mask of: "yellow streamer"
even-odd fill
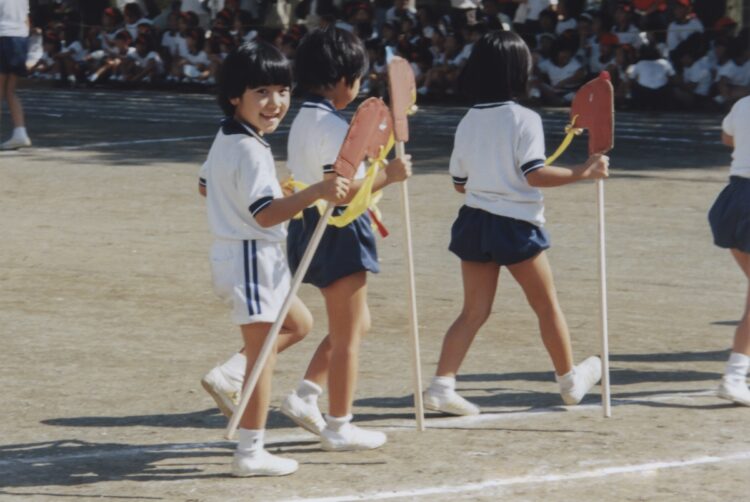
[[[571,123],[566,126],[565,129],[566,135],[562,142],[555,152],[549,157],[545,160],[545,165],[550,165],[557,160],[558,157],[568,148],[574,137],[583,133],[583,129],[574,127],[577,119],[578,115],[577,115],[572,118]]]

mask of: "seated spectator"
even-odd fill
[[[104,60],[103,64],[93,73],[89,75],[88,80],[93,83],[98,81],[103,77],[108,76],[113,81],[124,81],[125,77],[122,73],[122,64],[131,53],[135,52],[135,48],[130,46],[132,40],[128,30],[123,29],[119,31],[115,37],[115,43],[116,49],[114,54],[107,56]]]
[[[134,2],[132,2],[125,5],[123,10],[123,14],[125,22],[125,28],[129,33],[132,39],[135,39],[138,35],[138,25],[141,20],[148,21],[143,17],[143,13],[139,4]]]
[[[393,23],[394,25],[398,25],[404,16],[409,17],[415,25],[417,21],[416,10],[409,8],[409,0],[393,0],[393,7],[386,12],[386,22]]]
[[[632,22],[632,9],[629,3],[623,2],[619,2],[615,11],[615,23],[611,31],[617,36],[620,44],[630,45],[638,50],[643,45],[645,37],[640,31]]]
[[[711,67],[702,34],[695,33],[677,47],[675,52],[679,57],[679,63],[681,67],[681,71],[676,80],[676,85],[674,95],[677,102],[682,105],[689,106],[705,107],[709,102],[709,96],[713,79]]]
[[[556,28],[558,20],[557,14],[553,11],[548,9],[541,12],[538,19],[537,26],[537,31],[534,33],[549,33],[556,34]]]
[[[441,58],[443,62],[434,66],[426,73],[423,84],[418,90],[418,94],[423,96],[440,97],[449,96],[455,94],[455,86],[458,76],[466,61],[466,55],[462,53],[464,45],[462,36],[457,33],[450,33],[445,37],[444,46],[444,50]]]
[[[180,57],[175,65],[173,65],[172,72],[168,80],[205,83],[211,75],[210,70],[211,61],[204,49],[205,41],[205,33],[200,27],[189,29],[186,35],[187,52]]]
[[[59,62],[55,56],[60,52],[62,45],[60,38],[56,32],[52,31],[48,31],[43,34],[43,40],[42,44],[43,50],[43,54],[36,64],[29,69],[31,77],[45,80],[60,79],[61,74]]]
[[[717,80],[718,95],[714,98],[717,103],[724,106],[730,106],[739,99],[750,94],[750,33],[746,27],[733,41],[729,48],[729,53],[730,59],[718,69]]]
[[[636,17],[636,23],[643,31],[647,31],[647,26],[658,26],[661,31],[667,27],[666,20],[667,0],[633,0],[633,6]]]
[[[60,51],[55,57],[59,62],[59,67],[63,76],[69,85],[75,85],[77,81],[77,76],[86,57],[88,52],[83,45],[78,39],[80,30],[78,23],[67,24],[65,31],[65,38]]]
[[[600,36],[596,54],[591,57],[588,62],[588,66],[591,76],[597,75],[603,71],[607,71],[613,73],[617,71],[616,50],[619,45],[619,41],[616,35],[609,33],[605,33]]]
[[[135,42],[135,51],[131,51],[122,65],[122,73],[125,81],[132,82],[150,82],[161,78],[164,73],[164,66],[160,56],[154,49],[153,39],[147,35],[139,35]]]
[[[187,44],[185,39],[181,34],[178,28],[179,12],[171,11],[167,18],[167,29],[163,32],[159,51],[165,68],[165,73],[170,73],[173,64],[181,55],[187,51]]]
[[[102,27],[99,36],[103,50],[109,55],[114,55],[116,51],[115,37],[117,33],[122,27],[123,19],[123,15],[118,9],[110,7],[103,10],[101,21]]]
[[[575,39],[559,39],[554,50],[552,60],[540,62],[538,69],[541,78],[536,85],[544,103],[560,106],[571,103],[575,92],[585,81],[587,74],[587,69],[573,57],[577,50]]]
[[[671,64],[659,54],[658,49],[652,46],[645,45],[640,48],[640,60],[627,69],[627,75],[631,83],[632,100],[634,105],[639,108],[653,110],[667,108],[671,102],[670,95],[670,84],[675,72]]]
[[[667,45],[670,52],[675,50],[680,43],[685,40],[694,33],[702,33],[704,29],[703,25],[699,19],[692,13],[692,0],[676,0],[673,9],[673,13],[675,20],[669,24],[667,32]]]
[[[557,6],[558,0],[517,0],[518,6],[516,10],[513,22],[515,30],[521,34],[535,34],[541,31],[539,25],[539,18],[542,12],[548,10],[553,10],[552,8]]]
[[[560,0],[557,10],[558,18],[555,30],[556,35],[560,35],[569,30],[577,31],[577,26],[578,24],[576,18],[572,17],[571,8],[569,2],[572,0]]]
[[[258,33],[256,29],[255,30],[256,21],[251,13],[245,10],[239,10],[234,19],[234,35],[236,39],[236,43],[239,44],[252,41],[257,37]]]

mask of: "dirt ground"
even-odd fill
[[[749,409],[730,405],[714,396],[747,287],[729,254],[713,246],[705,214],[726,180],[730,153],[718,144],[720,115],[618,115],[617,143],[606,193],[613,418],[602,419],[598,386],[580,407],[563,408],[533,316],[518,287],[504,271],[491,318],[481,331],[462,369],[458,391],[484,408],[482,416],[469,419],[428,416],[426,433],[414,431],[404,255],[398,190],[388,189],[382,207],[392,235],[379,243],[383,272],[370,279],[370,306],[375,326],[363,346],[354,419],[361,425],[386,431],[390,440],[382,450],[360,453],[331,453],[276,411],[282,397],[295,386],[327,324],[318,292],[307,286],[300,293],[317,320],[313,334],[278,358],[268,447],[300,461],[300,472],[283,479],[238,479],[227,476],[233,445],[222,438],[225,422],[199,384],[200,376],[240,347],[240,334],[211,290],[207,256],[210,240],[203,201],[197,194],[197,173],[216,128],[217,109],[209,96],[167,96],[156,93],[78,92],[45,89],[24,92],[34,149],[0,155],[0,356],[0,499],[5,500],[188,500],[192,501],[361,500],[739,500],[747,497],[750,460]],[[434,373],[443,334],[461,308],[459,261],[447,251],[450,226],[462,199],[451,188],[446,168],[453,132],[463,110],[455,107],[427,107],[414,118],[414,141],[406,148],[415,156],[415,174],[410,182],[424,381]],[[572,332],[576,361],[599,351],[594,184],[584,183],[545,191],[547,223],[554,244],[549,252],[561,301]],[[550,152],[561,137],[564,111],[544,111]],[[284,144],[291,117],[271,140],[283,175]],[[581,161],[586,141],[580,137],[562,162]],[[4,114],[2,135],[10,131]]]

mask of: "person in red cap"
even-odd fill
[[[680,43],[688,38],[694,33],[701,33],[705,30],[702,23],[692,12],[692,0],[676,0],[673,9],[673,13],[675,20],[669,24],[667,32],[667,45],[670,52],[675,50]]]

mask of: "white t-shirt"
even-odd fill
[[[250,240],[259,239],[271,242],[282,242],[286,236],[286,228],[282,223],[265,229],[256,222],[254,216],[275,199],[283,196],[276,174],[274,160],[268,143],[250,127],[231,118],[225,120],[216,136],[200,173],[200,183],[206,185],[209,227],[216,238],[235,240]]]
[[[669,77],[674,76],[675,72],[671,64],[666,59],[660,59],[656,60],[643,60],[631,66],[627,69],[627,75],[632,80],[636,80],[640,86],[652,89],[659,89],[667,84]]]
[[[697,86],[693,92],[698,95],[703,96],[708,96],[713,79],[712,75],[711,66],[708,56],[704,56],[703,58],[697,60],[691,66],[684,69],[683,72],[683,77],[686,83],[697,84]]]
[[[29,0],[2,0],[0,3],[0,36],[5,37],[29,37],[29,28],[26,23],[29,15]]]
[[[667,45],[670,51],[676,49],[679,44],[694,33],[702,33],[704,28],[701,22],[697,17],[694,17],[684,24],[680,24],[675,21],[669,24],[667,32]]]
[[[545,60],[539,63],[539,70],[548,75],[550,82],[553,86],[557,86],[560,82],[573,76],[583,67],[578,61],[572,58],[565,66],[561,67],[558,66],[549,60]]]
[[[612,28],[612,33],[616,35],[620,44],[624,46],[626,44],[638,48],[645,43],[645,35],[638,30],[639,29],[630,23],[626,31],[618,31],[616,26]]]
[[[317,97],[309,97],[302,105],[291,126],[288,139],[288,157],[287,166],[295,179],[309,185],[322,181],[324,173],[334,172],[332,167],[336,160],[347,133],[349,125],[346,119],[338,113],[331,102]],[[365,176],[365,166],[361,164],[354,178],[359,179]]]
[[[75,62],[79,62],[84,61],[86,56],[88,52],[82,45],[79,41],[74,41],[64,46],[61,51],[61,54],[69,54]]]
[[[173,34],[168,31],[163,33],[161,43],[162,47],[166,49],[173,57],[177,57],[188,52],[187,49],[187,45],[186,41],[178,31]]]
[[[577,26],[577,22],[575,18],[569,18],[563,21],[559,21],[555,28],[555,34],[560,35],[568,30],[576,30]]]
[[[745,62],[742,66],[738,66],[733,60],[730,60],[719,68],[716,77],[716,81],[726,78],[731,85],[740,86],[746,86],[750,85],[750,61]]]
[[[541,12],[552,6],[556,6],[558,4],[558,0],[527,0],[526,2],[519,4],[514,17],[514,23],[524,24],[527,21],[538,21]]]
[[[544,166],[545,158],[544,135],[541,118],[536,112],[512,102],[482,104],[472,107],[462,119],[457,128],[449,170],[454,182],[465,186],[466,193],[465,202],[467,206],[484,210],[493,214],[517,219],[541,226],[545,222],[542,191],[528,184],[526,177],[529,173]]]
[[[734,104],[730,112],[724,119],[722,125],[722,130],[727,134],[733,137],[734,141],[734,149],[732,155],[732,162],[730,170],[730,175],[743,176],[741,177],[750,178],[750,96],[741,99]]]
[[[205,51],[200,51],[195,54],[186,51],[182,56],[189,64],[196,65],[202,65],[206,66],[210,65],[210,61]]]
[[[137,50],[127,56],[137,64],[137,65],[141,67],[145,67],[149,61],[154,61],[156,68],[156,73],[161,73],[163,70],[163,63],[161,58],[157,52],[153,51],[148,52],[145,56],[141,57]]]

